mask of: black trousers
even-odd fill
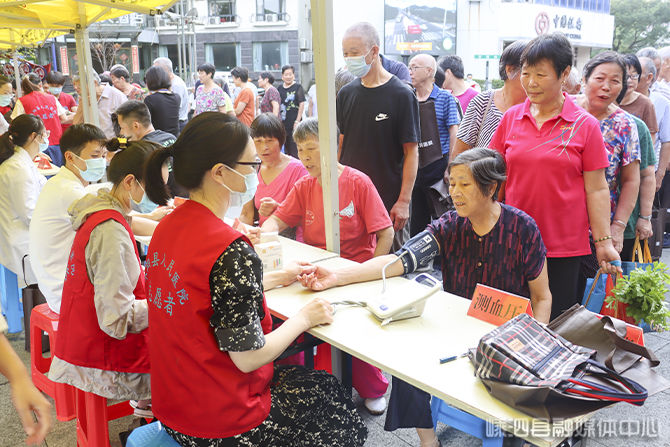
[[[583,256],[572,256],[574,257],[554,258],[547,258],[547,270],[550,290],[552,295],[552,308],[550,320],[552,320],[575,304],[581,302],[581,296],[578,295],[580,269]]]
[[[412,194],[412,203],[410,233],[412,237],[424,230],[431,221],[438,216],[433,216],[429,195],[430,186],[434,184],[439,180],[443,178],[445,170],[448,164],[448,153],[440,159],[418,170],[416,179]]]

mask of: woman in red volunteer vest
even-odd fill
[[[72,118],[68,116],[67,112],[53,95],[45,94],[42,89],[42,84],[38,75],[34,73],[29,73],[22,79],[21,86],[23,95],[17,100],[11,115],[12,120],[22,114],[31,114],[41,118],[49,134],[49,146],[45,152],[50,156],[54,164],[61,167],[63,164],[62,155],[60,151],[59,144],[62,133],[62,128],[61,123],[71,122]]]
[[[360,446],[366,441],[367,430],[338,381],[327,373],[294,366],[273,366],[273,362],[298,335],[314,326],[332,321],[332,306],[319,298],[312,301],[275,331],[271,331],[271,318],[262,290],[295,280],[299,268],[273,275],[263,273],[261,261],[246,237],[226,224],[223,219],[229,206],[241,205],[253,198],[257,183],[257,170],[260,164],[248,128],[234,117],[215,112],[204,112],[186,126],[173,146],[156,151],[147,165],[147,193],[155,203],[166,203],[170,194],[161,183],[160,168],[171,156],[176,182],[190,191],[190,199],[178,207],[159,224],[152,238],[147,257],[147,299],[149,303],[151,374],[153,413],[181,446]]]
[[[127,147],[114,139],[107,143],[108,150],[118,152],[112,159],[106,175],[113,186],[110,190],[101,188],[97,195],[89,194],[72,204],[69,209],[76,234],[69,257],[63,288],[58,338],[49,374],[51,380],[72,385],[80,389],[111,399],[125,400],[130,399],[141,400],[150,399],[149,358],[147,342],[148,311],[145,290],[145,278],[130,225],[131,218],[128,214],[135,203],[147,212],[149,202],[144,191],[143,166],[151,153],[158,147],[152,143],[142,141],[129,143]],[[135,415],[150,416],[148,402],[140,401]]]

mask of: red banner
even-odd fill
[[[132,45],[131,47],[132,69],[132,73],[135,74],[140,72],[139,63],[138,45]]]
[[[67,51],[67,47],[61,45],[60,49],[60,53],[61,71],[63,75],[69,75],[69,63]]]

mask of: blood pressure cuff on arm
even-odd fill
[[[440,246],[438,241],[435,235],[425,229],[424,231],[416,235],[406,242],[395,254],[401,259],[405,274],[414,272],[418,269],[428,266],[432,260],[439,254]]]

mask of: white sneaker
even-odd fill
[[[365,408],[373,415],[380,415],[384,413],[386,409],[387,405],[386,399],[383,396],[378,398],[369,398],[365,399],[364,404]]]

